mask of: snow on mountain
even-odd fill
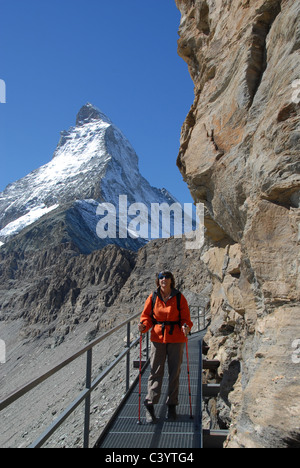
[[[37,221],[43,216],[55,213],[56,209],[72,204],[80,215],[81,222],[86,223],[89,229],[96,235],[97,218],[97,206],[101,203],[107,202],[117,207],[120,195],[126,195],[128,204],[141,203],[150,208],[151,203],[166,203],[171,204],[178,201],[164,189],[158,189],[151,186],[146,179],[141,176],[138,166],[138,158],[132,146],[120,130],[99,109],[88,103],[80,109],[76,121],[76,126],[62,132],[58,145],[50,162],[32,172],[25,177],[8,186],[0,195],[0,241],[5,242],[28,226]]]
[[[44,204],[31,209],[29,212],[13,221],[7,225],[1,231],[1,235],[6,238],[10,236],[18,233],[27,226],[33,223],[41,217],[53,210],[57,208],[60,205],[54,205],[48,208]]]

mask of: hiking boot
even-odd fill
[[[156,423],[157,421],[157,419],[155,415],[154,406],[153,404],[149,404],[148,402],[144,402],[144,405],[146,409],[146,419],[147,423]]]
[[[171,421],[175,421],[177,420],[176,405],[168,405],[168,408],[167,419]]]

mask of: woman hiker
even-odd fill
[[[173,274],[169,271],[163,271],[158,274],[156,279],[157,291],[150,295],[146,301],[140,321],[139,328],[139,333],[145,333],[152,328],[151,335],[151,354],[150,358],[151,370],[148,382],[148,392],[144,404],[146,408],[146,421],[155,423],[157,420],[155,414],[154,405],[158,403],[160,398],[166,358],[168,359],[169,379],[168,397],[166,402],[168,406],[167,418],[171,420],[177,420],[176,407],[178,404],[179,380],[184,348],[187,337],[193,325],[191,321],[189,307],[186,299],[175,287],[175,282]]]

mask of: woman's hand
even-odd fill
[[[190,327],[188,325],[184,324],[182,327],[182,330],[186,338],[189,334],[190,332]]]
[[[139,323],[138,329],[140,333],[143,333],[146,328],[146,325],[142,324],[144,323]]]

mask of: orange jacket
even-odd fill
[[[174,326],[173,334],[170,334],[171,325],[166,325],[163,334],[163,328],[161,324],[153,324],[152,317],[152,293],[147,299],[140,320],[146,327],[143,333],[145,333],[151,329],[151,341],[162,343],[184,343],[186,340],[185,336],[182,330],[182,325],[187,324],[191,329],[193,325],[191,321],[189,307],[186,299],[181,293],[180,308],[180,312],[178,311],[176,295],[178,294],[178,290],[172,290],[171,296],[165,304],[162,299],[158,290],[158,293],[154,308],[154,317],[157,322],[174,322],[179,321],[179,317],[181,317],[181,322],[180,327],[176,323]]]

